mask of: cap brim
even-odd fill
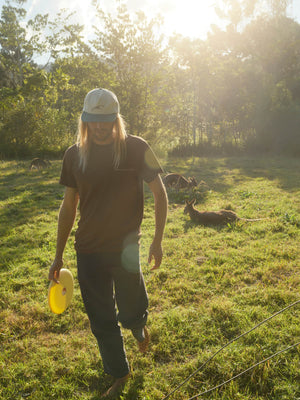
[[[81,120],[84,122],[111,122],[115,121],[117,117],[117,113],[109,114],[91,114],[84,111],[83,111],[81,116]]]
[[[81,120],[84,122],[112,122],[116,120],[117,116],[117,114],[91,114],[84,111],[83,111],[81,115]]]

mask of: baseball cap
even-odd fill
[[[100,88],[92,89],[85,97],[84,104],[81,119],[84,122],[114,122],[119,112],[119,103],[117,98],[115,94],[109,90]]]

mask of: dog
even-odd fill
[[[195,209],[194,206],[196,200],[194,199],[190,201],[186,200],[186,205],[184,209],[184,213],[189,215],[192,221],[198,224],[207,225],[224,225],[238,221],[257,221],[262,220],[262,218],[252,219],[241,218],[234,212],[230,210],[211,211],[211,212],[207,211],[201,212]]]
[[[40,158],[34,158],[31,162],[29,168],[30,170],[35,169],[41,169],[46,168],[51,165],[50,161],[49,160],[45,160]]]
[[[179,174],[175,173],[171,173],[167,175],[163,178],[163,182],[166,188],[173,187],[177,189],[189,188],[198,186],[197,185],[197,181],[194,177],[186,179],[185,177]]]

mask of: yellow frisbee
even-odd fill
[[[52,312],[56,314],[60,314],[64,312],[71,302],[73,294],[73,277],[71,271],[64,268],[60,270],[58,281],[59,279],[59,283],[56,283],[53,281],[50,282],[48,293],[48,300],[49,306]]]

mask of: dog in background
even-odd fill
[[[177,189],[190,188],[195,187],[197,186],[197,182],[195,178],[193,177],[188,179],[181,175],[176,173],[171,173],[167,175],[163,178],[163,182],[166,188],[174,187]]]
[[[229,223],[233,223],[237,221],[258,221],[264,218],[251,219],[241,218],[234,212],[230,210],[210,211],[205,211],[201,212],[195,209],[194,206],[196,200],[194,199],[190,201],[186,200],[186,205],[184,209],[184,213],[189,215],[192,221],[198,224],[205,225],[225,225]]]
[[[46,168],[51,165],[50,161],[49,160],[45,160],[40,158],[34,158],[31,162],[29,168],[31,170],[36,169],[40,170],[41,169]]]

